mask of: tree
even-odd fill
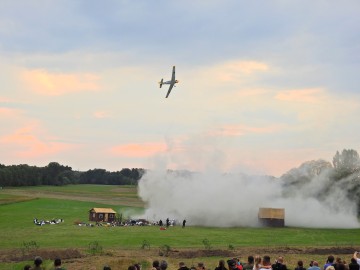
[[[333,165],[335,170],[336,176],[335,176],[337,180],[341,179],[350,175],[360,170],[360,160],[359,155],[356,150],[351,149],[347,150],[348,149],[344,149],[340,155],[339,151],[338,150],[333,158]]]

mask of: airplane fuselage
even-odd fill
[[[175,79],[175,66],[173,66],[172,75],[171,80],[167,81],[164,82],[162,78],[160,82],[159,81],[160,88],[161,88],[163,84],[167,84],[170,85],[168,91],[166,95],[166,99],[168,97],[173,87],[177,85],[174,85],[179,82],[179,81]]]
[[[178,83],[178,80],[173,81],[175,82],[171,81],[167,81],[162,83],[163,84],[173,84],[174,82],[174,84]]]

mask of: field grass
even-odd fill
[[[96,241],[106,250],[128,250],[134,252],[140,250],[144,242],[148,243],[152,249],[158,249],[165,245],[169,246],[174,249],[205,249],[204,240],[207,240],[212,249],[228,249],[230,245],[234,248],[258,247],[271,249],[275,247],[287,248],[292,247],[339,247],[344,246],[358,248],[360,244],[360,229],[321,229],[299,228],[226,228],[199,227],[189,226],[183,229],[179,226],[171,227],[166,230],[161,230],[156,226],[136,227],[82,227],[74,224],[79,221],[88,222],[88,211],[94,207],[110,207],[120,213],[125,213],[126,216],[132,213],[141,213],[143,208],[137,206],[142,204],[136,193],[136,188],[132,187],[85,185],[75,185],[62,187],[35,187],[4,189],[0,191],[0,251],[21,249],[25,243],[35,241],[40,248],[51,249],[79,248],[85,251],[90,243]],[[32,223],[34,218],[49,220],[56,218],[62,218],[66,222],[55,225],[36,226]],[[0,269],[21,269],[16,264],[0,263]],[[124,205],[119,204],[122,200],[127,201]],[[115,198],[113,204],[104,202],[112,202],[111,198]],[[209,261],[218,259],[203,259]],[[121,200],[116,197],[120,196]]]

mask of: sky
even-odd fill
[[[98,168],[114,171],[124,168],[166,169],[202,171],[213,169],[225,172],[238,172],[279,176],[306,161],[321,159],[331,161],[337,150],[348,149],[360,150],[360,88],[360,1],[243,1],[239,0],[212,1],[157,1],[27,0],[0,0],[0,163],[5,165],[22,164],[45,166],[50,162],[57,162],[82,171]],[[158,81],[170,79],[173,64],[179,82],[166,100],[167,87],[159,88]]]

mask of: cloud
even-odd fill
[[[23,72],[21,76],[25,83],[36,93],[43,95],[56,96],[63,95],[68,93],[84,91],[95,91],[100,89],[99,81],[99,77],[97,75],[90,73],[77,73],[73,74],[59,73],[51,73],[46,70],[35,69],[37,70],[27,70]]]
[[[0,144],[2,149],[10,156],[17,158],[35,158],[49,155],[58,153],[72,148],[72,146],[68,144],[56,141],[57,138],[47,135],[41,127],[37,122],[33,121],[32,123],[29,123],[22,127],[15,130],[11,133],[0,137]]]
[[[231,60],[233,61],[228,61],[220,63],[212,67],[208,70],[205,68],[207,76],[206,77],[211,79],[215,79],[221,82],[232,82],[240,80],[245,79],[246,76],[254,75],[259,72],[266,72],[270,70],[270,68],[267,64],[257,61],[253,60],[249,61],[241,60]]]
[[[300,102],[313,103],[318,103],[324,99],[324,95],[326,95],[325,90],[321,88],[310,88],[308,89],[301,89],[289,90],[281,91],[276,94],[275,99],[282,101]]]
[[[3,118],[7,119],[12,118],[19,117],[22,113],[22,111],[18,109],[9,108],[5,107],[0,107],[0,117]]]
[[[94,117],[98,119],[107,118],[111,117],[111,113],[107,111],[95,111],[93,114]]]
[[[236,124],[232,125],[225,125],[216,129],[212,130],[208,133],[208,135],[213,136],[226,136],[224,137],[231,136],[243,136],[243,135],[259,133],[260,134],[266,133],[270,133],[276,131],[277,131],[281,128],[278,126],[256,127],[252,126],[248,126],[241,124]]]
[[[148,142],[150,143],[133,143],[115,146],[110,149],[110,152],[114,155],[118,156],[137,157],[147,157],[155,155],[161,153],[165,152],[167,149],[167,145],[164,143],[152,142]]]

